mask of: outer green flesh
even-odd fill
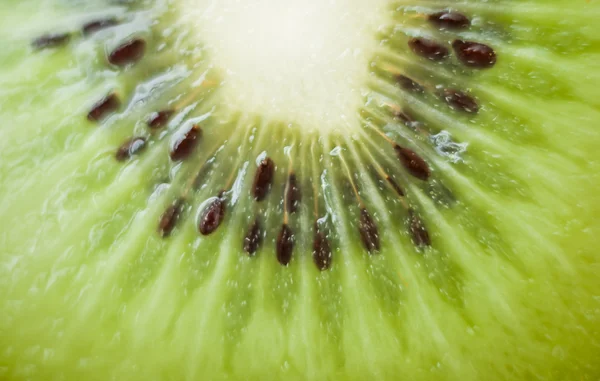
[[[405,48],[392,51],[383,46],[375,59],[377,73],[384,62],[419,78],[472,90],[485,108],[473,119],[448,110],[438,99],[405,94],[375,75],[369,85],[378,94],[403,101],[433,128],[448,130],[456,141],[470,143],[463,163],[451,164],[402,126],[387,125],[388,135],[402,142],[402,134],[423,150],[435,171],[430,188],[410,180],[378,136],[367,129],[351,137],[325,136],[319,141],[294,129],[273,129],[262,119],[218,109],[202,123],[205,135],[193,159],[183,164],[167,193],[155,194],[155,186],[167,178],[171,166],[164,141],[152,143],[140,157],[124,165],[113,160],[114,148],[134,132],[142,134],[147,107],[139,107],[98,127],[84,120],[90,105],[116,86],[126,98],[140,82],[175,64],[173,52],[149,56],[137,66],[115,77],[101,70],[103,39],[33,55],[25,46],[46,26],[42,12],[55,12],[54,20],[71,17],[74,6],[52,7],[31,13],[34,0],[0,4],[0,15],[10,15],[0,28],[0,120],[0,216],[0,380],[223,380],[230,379],[345,380],[597,380],[600,375],[600,262],[597,251],[600,177],[598,84],[598,28],[591,27],[600,15],[599,5],[560,1],[517,4],[506,2],[474,2],[454,5],[460,11],[494,21],[503,34],[480,36],[478,26],[463,34],[493,44],[501,60],[490,71],[451,71],[416,58]],[[194,221],[195,208],[166,241],[154,233],[160,215],[201,163],[226,137],[202,188],[192,196],[195,207],[218,192],[233,169],[248,168],[239,178],[244,190],[219,230],[209,238],[199,236]],[[290,267],[284,268],[276,262],[273,241],[281,222],[281,188],[288,164],[282,147],[297,142],[293,155],[307,201],[291,223],[299,238]],[[417,253],[403,223],[406,216],[393,192],[375,183],[366,164],[373,158],[408,185],[409,201],[418,207],[433,237],[433,248]],[[343,155],[382,234],[382,251],[376,256],[367,255],[356,231],[358,207],[344,179],[340,158],[328,154],[338,143],[346,148]],[[319,274],[310,257],[313,225],[311,181],[322,186],[321,211],[334,210],[338,220],[330,223],[334,262],[332,269]],[[257,206],[248,195],[257,156],[265,150],[278,165],[277,182],[267,201]],[[420,11],[445,9],[447,2],[406,2],[397,10],[394,43],[401,47],[410,30],[442,35],[409,16],[417,3]],[[269,237],[255,259],[240,252],[243,235],[256,213],[264,213]],[[151,104],[158,105],[189,89],[185,74],[183,82],[166,88]],[[366,107],[364,123],[386,126],[385,110]],[[191,116],[197,117],[210,112],[214,95],[207,89]],[[444,187],[455,196],[454,203],[442,197]],[[566,32],[562,40],[553,34],[557,29]],[[175,63],[185,73],[187,62]]]

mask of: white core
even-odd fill
[[[254,112],[280,121],[298,124],[307,129],[346,129],[356,127],[356,112],[364,100],[364,88],[368,78],[369,61],[376,46],[376,30],[383,22],[389,0],[180,0],[182,4],[182,16],[192,27],[201,43],[206,47],[212,61],[225,75],[223,84],[224,102],[240,110]]]

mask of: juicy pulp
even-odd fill
[[[374,74],[365,79],[369,99],[357,105],[368,115],[360,126],[379,123],[388,135],[401,140],[410,134],[388,120],[379,105],[400,98],[431,125],[468,144],[457,164],[434,152],[436,147],[426,147],[436,178],[429,188],[409,181],[407,189],[428,224],[435,245],[424,251],[415,250],[405,229],[398,199],[370,177],[370,160],[375,158],[387,168],[397,161],[360,128],[351,135],[318,128],[309,133],[261,119],[262,106],[241,115],[245,108],[214,107],[228,99],[227,87],[202,90],[198,76],[219,84],[223,73],[212,74],[210,57],[201,60],[191,48],[182,60],[172,55],[181,47],[151,50],[146,60],[122,72],[106,66],[102,55],[133,30],[154,37],[144,9],[122,26],[54,50],[31,53],[29,42],[42,33],[102,16],[126,14],[124,6],[85,6],[75,2],[3,1],[0,12],[8,20],[0,24],[0,132],[0,216],[0,378],[11,380],[170,380],[191,379],[480,380],[595,380],[600,374],[600,292],[598,247],[600,204],[599,110],[596,89],[599,30],[594,26],[600,14],[597,3],[555,1],[450,3],[461,11],[499,22],[478,24],[464,36],[479,37],[483,26],[492,25],[482,36],[498,50],[497,67],[476,73],[417,59],[400,43],[426,27],[417,15],[449,5],[440,1],[402,1],[389,17],[397,22],[383,45],[373,36],[373,73],[392,67],[418,77],[471,90],[483,105],[476,118],[448,111],[438,99],[404,94]],[[310,256],[312,236],[298,236],[293,263],[283,268],[275,259],[276,224],[269,225],[268,240],[255,258],[248,258],[241,250],[242,236],[258,207],[268,223],[281,219],[281,189],[276,186],[261,207],[248,196],[252,169],[266,151],[278,165],[278,177],[284,177],[291,154],[300,174],[308,174],[324,196],[335,246],[332,270],[319,273]],[[203,144],[191,160],[175,166],[168,161],[168,134],[150,144],[142,156],[123,165],[114,160],[114,150],[130,135],[144,133],[148,107],[200,88],[196,106],[181,112],[168,127],[169,133],[192,121],[203,125]],[[219,151],[203,186],[191,197],[197,206],[214,196],[233,169],[237,181],[230,216],[213,236],[198,235],[195,207],[170,239],[156,235],[156,224],[166,205],[215,149]],[[344,173],[336,146],[344,146],[343,156],[376,219],[383,239],[380,255],[368,256],[355,230],[358,213],[352,194],[339,178]],[[99,126],[85,120],[90,105],[115,88],[124,100],[137,98]],[[293,226],[298,232],[311,230],[311,204],[302,208]],[[446,200],[437,191],[443,184],[456,200]],[[167,3],[157,2],[149,13],[163,14]],[[562,40],[555,35],[566,24]]]

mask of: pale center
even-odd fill
[[[224,72],[223,93],[225,103],[241,111],[253,112],[280,121],[294,123],[308,129],[344,129],[356,127],[357,111],[365,100],[365,89],[369,73],[369,61],[377,44],[376,29],[385,22],[385,8],[390,0],[180,0],[184,4],[182,17],[190,23],[214,65]]]

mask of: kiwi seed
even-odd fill
[[[120,101],[115,93],[111,93],[103,98],[95,104],[92,107],[90,111],[87,116],[87,120],[95,122],[99,122],[106,118],[110,114],[114,113],[120,106]]]
[[[256,171],[255,177],[253,185],[253,192],[255,200],[259,202],[264,200],[268,194],[271,188],[275,172],[275,163],[269,158],[265,158],[267,159],[262,160],[258,167]]]
[[[65,45],[70,41],[71,35],[68,33],[59,33],[55,34],[47,34],[39,37],[35,39],[32,43],[32,47],[37,50],[40,50],[49,48],[53,48]]]
[[[441,61],[445,59],[449,55],[449,51],[447,47],[430,39],[425,38],[421,37],[417,37],[409,39],[409,46],[413,52],[420,56],[428,59],[434,61]]]
[[[244,240],[243,250],[251,256],[255,254],[260,246],[262,242],[262,231],[260,222],[257,218],[249,228]]]
[[[472,114],[476,114],[479,110],[479,106],[477,102],[474,98],[463,92],[453,89],[444,89],[441,93],[442,97],[447,104],[453,108],[466,113]]]
[[[388,182],[392,187],[397,194],[401,197],[405,196],[405,193],[395,180],[389,176],[387,176],[386,179]]]
[[[455,52],[459,60],[465,65],[469,67],[484,69],[493,67],[496,63],[497,60],[495,51],[487,45],[476,42],[459,40],[455,40],[452,45]]]
[[[83,25],[82,30],[83,35],[88,36],[98,32],[105,29],[118,25],[118,21],[113,18],[109,18],[105,19],[100,19],[91,21]]]
[[[297,179],[296,175],[295,173],[291,173],[288,178],[288,188],[286,198],[286,204],[287,212],[291,214],[296,212],[301,201],[302,201],[301,192]]]
[[[469,19],[463,14],[458,12],[450,11],[449,10],[433,13],[428,16],[429,21],[438,26],[442,28],[451,29],[464,29],[469,27],[471,23]]]
[[[147,124],[149,128],[154,129],[159,129],[165,127],[175,112],[172,110],[165,110],[153,113],[152,113],[148,119]]]
[[[431,174],[431,170],[428,165],[426,161],[422,158],[414,151],[396,144],[394,148],[398,157],[403,165],[409,172],[413,176],[421,180],[426,181],[428,180]]]
[[[185,202],[183,199],[178,199],[170,205],[167,208],[161,216],[159,223],[158,230],[162,237],[166,237],[170,236],[178,221],[181,213],[182,213]]]
[[[323,271],[327,270],[331,267],[332,261],[332,254],[329,242],[326,236],[319,228],[317,223],[315,223],[314,235],[313,244],[313,259],[315,264],[319,270]]]
[[[400,86],[404,89],[408,91],[417,92],[421,93],[424,92],[424,88],[416,82],[410,78],[404,75],[397,75],[396,80]]]
[[[376,224],[372,217],[366,208],[362,207],[360,211],[359,228],[360,235],[363,243],[367,250],[371,254],[380,250],[380,241],[379,232]]]
[[[141,152],[145,148],[146,144],[146,139],[143,137],[135,137],[128,140],[121,145],[117,151],[116,156],[117,161],[124,161]]]
[[[599,375],[600,288],[596,274],[600,176],[597,87],[598,3],[593,1],[358,1],[192,0],[146,1],[134,0],[7,0],[0,7],[7,17],[1,26],[0,115],[5,127],[0,142],[0,212],[5,223],[0,238],[0,379],[253,380],[277,379],[420,380],[593,380]]]
[[[409,222],[412,239],[415,245],[420,247],[429,246],[431,245],[431,240],[429,234],[422,221],[415,212],[411,209],[409,212]]]
[[[287,266],[291,262],[294,246],[294,242],[295,238],[293,233],[291,229],[287,224],[283,224],[278,235],[276,243],[276,251],[277,259],[281,265]]]
[[[171,149],[170,156],[173,161],[181,161],[187,159],[192,153],[198,144],[199,139],[201,138],[202,132],[201,128],[197,125],[193,125],[183,133],[179,135],[172,145]]]
[[[137,38],[130,41],[125,42],[116,48],[110,53],[108,57],[108,61],[113,65],[122,67],[136,63],[141,60],[145,53],[146,47],[146,42],[142,39]]]
[[[226,205],[226,201],[221,192],[221,194],[208,204],[200,216],[199,229],[202,235],[209,235],[216,231],[223,221],[225,215]]]

